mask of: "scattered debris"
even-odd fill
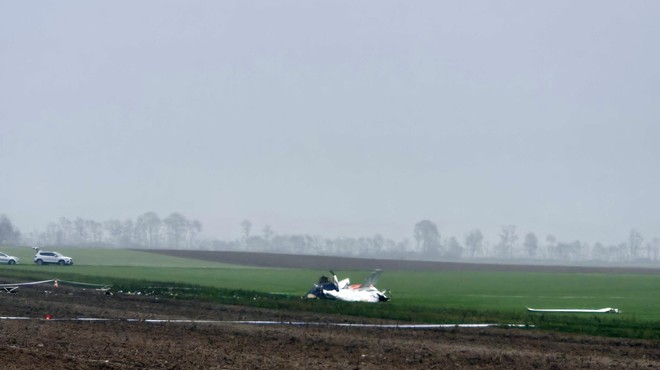
[[[528,312],[532,312],[555,313],[617,313],[617,314],[622,312],[618,309],[614,308],[607,307],[609,308],[595,309],[574,309],[570,308],[554,309],[543,309],[527,308]]]

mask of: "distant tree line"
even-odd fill
[[[212,241],[205,243],[204,247],[210,249],[260,251],[282,253],[297,253],[359,257],[374,257],[404,259],[414,259],[492,261],[511,261],[585,262],[589,261],[605,263],[628,262],[658,262],[660,255],[660,239],[656,237],[646,241],[636,229],[630,230],[627,240],[617,244],[607,245],[600,243],[591,244],[579,241],[559,241],[554,235],[548,235],[542,239],[532,232],[525,233],[521,239],[514,224],[501,226],[497,241],[493,243],[486,241],[481,231],[476,229],[470,231],[460,239],[454,236],[443,238],[436,224],[429,220],[423,220],[415,224],[413,230],[413,240],[405,239],[398,241],[386,238],[379,234],[369,237],[353,238],[349,237],[327,238],[305,234],[291,235],[278,235],[269,226],[265,226],[260,234],[252,234],[252,223],[248,220],[241,222],[242,235],[239,241]]]
[[[502,226],[498,235],[499,240],[493,244],[486,242],[480,230],[476,229],[466,233],[462,244],[457,238],[453,237],[442,239],[435,224],[427,219],[416,223],[414,233],[419,252],[423,255],[445,259],[475,259],[482,258],[507,260],[512,259],[522,260],[571,261],[623,262],[630,261],[642,262],[646,261],[653,262],[658,261],[660,254],[660,238],[656,237],[646,241],[636,229],[630,230],[627,240],[614,245],[605,245],[599,242],[593,244],[577,241],[566,242],[560,241],[553,235],[547,235],[544,240],[539,240],[538,236],[532,232],[526,233],[521,242],[515,225],[508,225]]]
[[[370,237],[346,237],[328,238],[316,235],[302,234],[279,235],[269,226],[265,226],[259,233],[254,233],[252,224],[248,219],[240,223],[241,235],[238,240],[224,240],[199,238],[203,226],[199,221],[188,219],[177,211],[162,219],[155,212],[146,212],[135,219],[119,220],[113,219],[100,222],[93,220],[78,218],[72,220],[65,217],[49,224],[45,230],[22,234],[5,215],[0,215],[0,245],[21,244],[44,246],[60,246],[158,248],[252,251],[264,252],[406,259],[459,260],[501,260],[581,262],[588,261],[611,263],[624,262],[658,262],[660,255],[660,238],[645,239],[636,229],[630,230],[627,239],[617,244],[587,243],[579,241],[560,241],[552,234],[540,239],[534,232],[526,232],[521,238],[514,224],[501,226],[497,241],[493,243],[487,241],[479,229],[470,230],[461,238],[451,236],[443,238],[436,224],[429,220],[422,220],[415,224],[412,231],[413,240],[407,239],[396,241],[377,234]]]
[[[44,246],[82,246],[152,248],[196,248],[198,244],[197,237],[202,230],[202,224],[196,220],[189,220],[177,211],[162,219],[154,212],[148,212],[136,218],[124,220],[112,219],[101,222],[89,219],[78,218],[72,219],[61,217],[58,222],[52,222],[48,224],[45,230],[25,234],[21,240],[25,244]]]

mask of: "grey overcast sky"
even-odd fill
[[[436,222],[442,235],[462,237],[476,227],[494,242],[501,225],[514,224],[520,234],[532,231],[542,238],[551,233],[561,240],[613,243],[625,240],[632,227],[649,239],[660,235],[660,47],[660,1],[243,1],[84,1],[1,1],[0,6],[0,209],[25,233],[61,218],[128,219],[153,210],[163,217],[175,211],[203,223],[206,235],[227,239],[239,236],[241,220],[251,219],[256,233],[268,224],[278,233],[307,233],[328,236],[371,236],[378,233],[393,239],[411,238],[414,224],[424,218]]]

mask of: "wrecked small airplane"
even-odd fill
[[[380,277],[382,270],[376,270],[368,276],[362,284],[355,284],[351,285],[348,278],[339,281],[335,273],[331,270],[332,280],[325,276],[321,276],[318,283],[313,286],[305,296],[307,298],[316,298],[338,300],[352,302],[376,302],[389,301],[390,298],[385,295],[385,291],[379,291],[374,285]]]

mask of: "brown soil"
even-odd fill
[[[310,369],[398,369],[402,368],[475,369],[585,369],[660,368],[660,344],[655,341],[631,340],[548,333],[531,330],[491,328],[479,329],[394,329],[330,326],[331,322],[356,323],[383,323],[382,321],[323,315],[286,312],[200,302],[178,301],[150,296],[116,293],[106,296],[102,291],[49,285],[22,286],[16,294],[0,293],[0,365],[6,369],[58,368],[67,369],[134,369],[141,368],[174,369],[202,368],[209,369],[276,369],[281,368]],[[235,322],[247,320],[302,321],[323,323],[319,325],[258,325]],[[164,319],[213,320],[213,323],[172,322],[152,324],[145,319]],[[78,317],[115,319],[111,321],[70,321]],[[26,317],[31,319],[6,319],[9,317]],[[49,321],[43,318],[48,314],[53,315]]]
[[[560,272],[646,274],[660,274],[660,268],[632,266],[617,267],[607,266],[578,266],[513,264],[499,263],[477,263],[426,261],[362,258],[353,258],[333,256],[301,255],[270,253],[253,253],[233,251],[199,251],[164,249],[158,250],[139,250],[178,257],[192,258],[233,264],[264,267],[304,268],[326,270],[332,269],[339,270],[372,269],[416,271],[509,271]]]

